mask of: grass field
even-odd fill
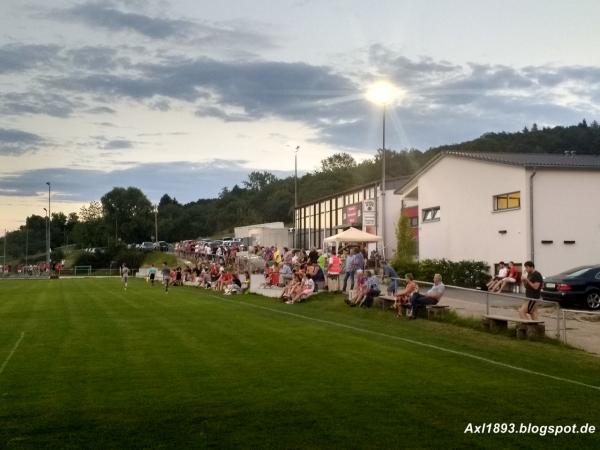
[[[468,423],[529,423],[540,425],[600,424],[600,359],[582,352],[543,342],[525,342],[437,322],[398,320],[384,311],[348,309],[337,296],[321,295],[302,305],[285,305],[257,296],[223,297],[192,288],[174,288],[167,295],[159,288],[134,279],[125,293],[117,279],[82,279],[74,280],[7,281],[0,283],[0,448],[209,448],[500,448],[600,448],[600,434],[563,436],[464,434]]]

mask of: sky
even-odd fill
[[[349,152],[359,161],[373,156],[381,144],[381,108],[364,98],[370,84],[382,79],[396,84],[403,97],[388,107],[387,149],[426,148],[472,139],[491,131],[516,131],[535,122],[540,126],[568,125],[599,118],[600,92],[600,1],[432,0],[428,1],[296,0],[265,1],[143,0],[3,0],[0,4],[0,230],[18,228],[29,214],[41,214],[47,203],[47,180],[52,184],[52,211],[73,212],[117,186],[138,186],[156,203],[165,192],[183,202],[216,196],[223,187],[242,182],[251,170],[268,170],[282,177],[293,174],[295,146],[299,146],[298,165],[300,172],[316,170],[321,160],[337,152]]]

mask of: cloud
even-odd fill
[[[20,155],[24,153],[37,150],[44,141],[43,138],[35,134],[14,129],[8,129],[0,128],[0,155],[4,156],[7,155]]]
[[[274,46],[272,39],[263,33],[253,30],[249,27],[243,27],[240,23],[230,27],[185,19],[176,19],[146,15],[139,12],[139,6],[126,1],[124,7],[135,7],[135,12],[124,11],[115,7],[113,3],[105,1],[84,3],[65,9],[56,9],[48,16],[60,20],[80,22],[93,27],[107,30],[113,32],[125,32],[137,34],[154,40],[177,39],[178,43],[199,44],[215,46],[224,46],[239,45],[265,48]]]
[[[92,114],[114,114],[117,112],[113,109],[105,106],[99,106],[87,110],[86,112]]]
[[[19,72],[24,72],[39,67],[43,65],[52,64],[61,48],[56,45],[36,45],[14,44],[9,44],[0,47],[0,74]]]
[[[0,114],[16,116],[42,114],[50,116],[63,118],[71,116],[75,110],[87,106],[83,102],[77,99],[59,94],[50,92],[37,92],[33,91],[27,92],[16,92],[0,94]]]
[[[98,199],[115,186],[136,186],[143,190],[152,200],[157,201],[165,192],[174,195],[181,201],[187,202],[216,196],[224,186],[233,186],[247,179],[248,169],[244,167],[245,161],[212,160],[204,163],[177,162],[167,163],[153,163],[143,164],[120,170],[108,171],[62,168],[33,170],[12,174],[0,174],[0,196],[35,196],[45,187],[40,185],[40,180],[51,181],[56,200],[78,202],[86,202]],[[283,176],[282,172],[275,172],[279,176]]]
[[[127,66],[131,63],[128,58],[118,57],[118,50],[114,48],[106,47],[84,46],[66,51],[66,57],[69,58],[73,68],[78,70],[107,71],[113,70],[120,66]]]
[[[122,139],[117,139],[115,140],[111,140],[102,145],[101,148],[104,150],[112,150],[129,149],[133,147],[133,142],[128,140]]]

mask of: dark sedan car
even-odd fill
[[[584,304],[591,310],[600,310],[600,265],[590,265],[577,267],[557,275],[545,278],[541,294],[543,299],[556,301],[560,302],[562,306],[567,306],[573,304]]]

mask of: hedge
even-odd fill
[[[442,277],[444,284],[470,288],[476,288],[488,282],[490,278],[489,272],[490,267],[487,263],[480,261],[465,260],[456,262],[445,259],[426,259],[418,261],[394,261],[393,265],[400,277],[405,277],[406,273],[413,273],[415,280],[428,281],[432,281],[434,274],[439,273]]]

